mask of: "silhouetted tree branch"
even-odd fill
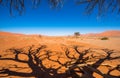
[[[92,13],[93,10],[97,7],[99,8],[97,8],[98,10],[98,15],[102,15],[101,14],[106,12],[109,11],[114,12],[116,9],[119,14],[120,12],[120,0],[80,0],[76,2],[78,3],[76,4],[87,4],[86,7],[86,13],[88,14]]]
[[[98,15],[102,15],[102,14],[110,12],[115,12],[116,10],[119,15],[120,11],[120,0],[77,0],[76,3],[80,5],[81,4],[82,4],[86,5],[85,9],[87,14],[91,14],[97,6],[98,11]],[[0,0],[0,5],[4,5],[4,8],[6,5],[9,10],[11,15],[16,11],[20,13],[18,14],[22,14],[25,10],[25,8],[29,8],[28,7],[26,3],[30,3],[31,1],[33,8],[36,8],[41,4],[42,0],[27,0],[29,1],[25,0]],[[57,8],[61,7],[59,8],[63,7],[64,1],[66,0],[45,0],[47,1],[51,8]],[[66,2],[70,2],[72,1],[68,1]]]

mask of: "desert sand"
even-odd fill
[[[119,78],[120,76],[120,36],[114,36],[114,34],[108,36],[108,35],[109,34],[105,35],[106,33],[102,36],[101,35],[97,36],[89,36],[91,35],[80,36],[77,38],[73,36],[51,36],[33,35],[29,35],[19,34],[4,32],[0,32],[0,77],[20,78],[24,77],[31,78],[36,78],[34,77],[41,78],[90,78]],[[103,36],[107,36],[109,37],[108,38],[108,40],[100,40]],[[120,35],[120,33],[117,33],[117,35]]]

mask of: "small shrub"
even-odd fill
[[[108,40],[110,38],[106,37],[102,37],[101,40]]]

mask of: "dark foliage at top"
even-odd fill
[[[86,13],[90,14],[90,12],[91,14],[93,10],[97,7],[98,11],[98,14],[101,15],[103,13],[108,12],[106,11],[113,12],[117,11],[117,13],[120,13],[120,0],[80,0],[76,3],[79,4],[87,4],[86,8],[84,9],[86,9]]]
[[[96,7],[98,10],[98,15],[101,15],[108,12],[116,12],[116,10],[119,15],[120,11],[120,0],[77,0],[76,3],[80,5],[80,4],[84,4],[86,5],[85,9],[87,14],[93,13],[92,12]],[[30,3],[31,2],[33,7],[35,8],[39,6],[40,4],[41,2],[42,4],[42,0],[0,0],[0,5],[7,6],[8,9],[9,7],[10,14],[13,14],[14,11],[16,11],[20,13],[21,14],[24,12],[25,8],[28,8],[28,6],[26,6],[26,3]],[[64,1],[67,1],[65,0],[46,0],[46,3],[47,1],[49,5],[53,8],[55,8],[62,7],[64,3]],[[69,0],[68,2],[70,2]],[[74,3],[74,0],[73,1]]]

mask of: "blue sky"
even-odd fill
[[[96,8],[93,13],[90,15],[86,15],[84,14],[85,10],[84,5],[76,5],[75,3],[71,2],[65,2],[64,6],[60,9],[50,9],[50,6],[43,0],[42,4],[38,7],[40,8],[33,9],[32,6],[30,6],[27,4],[28,7],[26,8],[25,13],[21,16],[17,15],[13,16],[10,16],[9,11],[7,8],[0,6],[0,31],[4,31],[17,33],[30,34],[35,34],[52,35],[71,35],[75,32],[86,33],[92,33],[102,32],[108,30],[120,30],[120,15],[117,15],[113,13],[109,14],[109,13],[104,16],[98,17],[96,12],[97,10]]]

